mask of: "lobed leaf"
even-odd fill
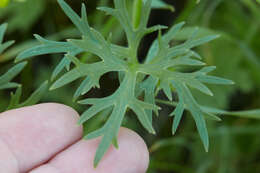
[[[170,115],[172,116],[172,115],[176,116],[174,118],[172,129],[172,133],[175,134],[178,127],[184,111],[185,107],[184,103],[183,102],[179,102],[179,103],[175,109]]]
[[[124,104],[124,102],[122,102],[117,105],[115,105],[115,106],[110,116],[110,117],[104,126],[105,132],[105,133],[98,147],[94,160],[94,167],[96,167],[112,143],[113,139],[117,136],[120,127],[125,113],[126,111],[126,107]]]
[[[185,23],[184,22],[180,22],[182,23],[177,24],[170,28],[170,29],[167,33],[163,35],[161,39],[163,40],[164,45],[162,45],[162,48],[168,47],[169,42],[174,39],[174,38],[176,35],[181,29]],[[153,59],[154,59],[157,54],[158,54],[159,48],[158,39],[154,41],[148,52],[146,59],[146,63],[147,63]]]
[[[201,138],[206,151],[208,151],[209,143],[209,139],[205,120],[203,116],[203,113],[199,106],[193,97],[191,93],[185,84],[182,84],[174,81],[172,82],[178,93],[181,93],[181,95],[179,95],[180,98],[187,107],[195,121],[199,134]]]
[[[74,55],[82,52],[82,49],[76,47],[70,43],[68,42],[64,42],[50,41],[43,38],[38,35],[35,35],[38,41],[39,41],[43,44],[35,46],[24,51],[20,53],[17,57],[15,61],[17,62],[25,60],[32,57],[46,54],[61,53],[69,53],[69,52]]]
[[[150,119],[148,117],[146,113],[144,108],[139,104],[135,102],[136,103],[133,103],[130,105],[129,106],[136,114],[138,118],[141,123],[146,129],[148,131],[153,134],[155,134],[155,131],[152,125],[152,123]]]
[[[81,18],[72,10],[68,4],[63,1],[65,0],[58,0],[58,2],[60,6],[64,12],[70,19],[73,23],[78,29],[81,33],[82,35],[91,37],[92,38],[93,38],[91,32],[87,19],[86,9],[84,4],[82,4],[82,8],[81,12],[82,14]]]
[[[212,110],[206,110],[199,105],[191,94],[189,87],[194,88],[208,95],[214,95],[204,83],[219,84],[233,84],[230,80],[208,75],[207,74],[215,69],[215,67],[203,67],[198,70],[185,72],[182,68],[184,66],[202,66],[206,64],[201,61],[201,56],[192,49],[210,41],[218,37],[217,35],[201,37],[198,37],[198,29],[193,29],[187,40],[181,44],[175,46],[171,46],[170,42],[178,36],[185,22],[172,26],[167,33],[162,36],[161,31],[167,27],[158,25],[157,26],[147,27],[149,17],[152,6],[157,2],[157,7],[167,5],[160,1],[144,0],[136,1],[138,6],[136,14],[132,16],[134,23],[132,23],[126,7],[126,0],[114,0],[114,8],[102,7],[97,8],[115,17],[119,22],[123,28],[127,36],[128,46],[126,47],[115,45],[111,43],[109,38],[105,39],[99,32],[89,26],[86,9],[83,3],[80,16],[75,13],[64,0],[57,0],[62,9],[72,22],[82,34],[82,38],[78,39],[70,39],[64,42],[49,41],[37,35],[34,36],[41,44],[23,52],[17,57],[17,61],[25,60],[33,56],[54,53],[65,53],[64,57],[55,69],[52,75],[52,81],[65,67],[69,71],[61,76],[49,89],[59,88],[80,78],[84,78],[82,82],[77,89],[73,97],[74,100],[86,93],[93,87],[99,87],[99,81],[102,75],[109,72],[117,72],[120,83],[119,87],[114,93],[107,97],[103,98],[89,98],[79,101],[80,104],[92,105],[80,116],[79,124],[82,124],[98,114],[107,117],[102,112],[111,112],[110,116],[102,127],[86,135],[84,139],[91,139],[102,135],[102,138],[96,153],[94,161],[95,167],[97,165],[111,145],[117,146],[116,138],[125,114],[128,108],[132,109],[143,126],[151,133],[155,133],[152,123],[152,119],[153,111],[158,114],[159,107],[155,103],[155,98],[159,90],[162,90],[173,103],[172,92],[177,92],[179,100],[176,108],[171,115],[175,115],[173,123],[172,132],[175,133],[180,123],[184,110],[187,109],[191,114],[194,120],[205,149],[208,150],[209,144],[208,134],[206,126],[205,118],[219,120]],[[148,52],[145,62],[142,64],[138,62],[138,48],[141,40],[146,34],[159,30],[158,39],[154,41]],[[93,63],[83,63],[75,56],[83,52],[87,52],[96,55],[101,60]],[[12,104],[17,103],[20,94],[20,89],[17,89],[17,94],[14,94]],[[34,96],[29,99],[28,103],[34,102],[38,97]],[[75,64],[74,68],[70,69],[71,62]],[[140,97],[143,92],[145,98]],[[251,112],[253,117],[255,112]]]

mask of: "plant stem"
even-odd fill
[[[133,5],[133,12],[132,16],[133,14],[132,21],[134,29],[138,28],[140,23],[141,18],[142,4],[142,0],[134,0]]]

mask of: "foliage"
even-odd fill
[[[208,64],[219,67],[212,73],[218,76],[224,76],[234,81],[236,85],[221,88],[214,86],[210,86],[210,89],[215,93],[215,97],[207,97],[197,92],[195,94],[196,98],[201,98],[203,104],[207,104],[211,106],[216,106],[220,108],[227,108],[229,103],[230,97],[232,95],[238,90],[243,93],[247,93],[255,89],[254,87],[260,86],[259,81],[260,77],[258,72],[260,67],[259,59],[257,56],[256,52],[252,46],[257,37],[257,29],[259,26],[259,7],[255,5],[252,0],[244,0],[240,2],[233,0],[228,1],[218,0],[213,3],[207,0],[203,0],[199,6],[192,6],[192,3],[187,3],[187,5],[182,12],[177,20],[186,20],[189,25],[200,25],[200,33],[197,35],[204,36],[214,34],[219,34],[222,36],[212,44],[201,47],[200,52],[203,56]],[[191,32],[193,27],[186,27],[184,32],[178,35],[178,39],[182,40],[187,38],[187,33]],[[240,18],[239,22],[234,18]]]
[[[168,4],[161,0],[153,0],[151,6],[152,8],[161,9],[167,9],[172,11],[173,12],[174,11],[174,7],[172,5]]]
[[[10,70],[0,77],[0,89],[3,89],[16,88],[20,86],[19,84],[10,82],[16,75],[20,73],[23,68],[25,67],[26,63],[24,62],[19,64],[18,64],[12,68]],[[0,26],[0,55],[3,52],[14,43],[14,41],[10,41],[3,43],[4,36],[7,26],[7,24],[3,24],[1,25]]]
[[[182,117],[183,111],[187,107],[196,123],[197,128],[205,148],[207,151],[209,145],[208,134],[206,126],[205,118],[217,120],[220,119],[206,110],[201,109],[199,105],[193,97],[189,88],[194,88],[208,95],[212,96],[213,94],[204,83],[215,84],[232,84],[232,81],[218,77],[208,75],[208,73],[214,70],[214,66],[200,67],[205,65],[198,54],[191,49],[219,37],[216,35],[196,38],[197,29],[194,30],[187,41],[178,45],[172,47],[169,43],[179,32],[184,24],[183,22],[173,26],[166,34],[162,35],[161,30],[167,27],[156,25],[158,26],[147,27],[151,6],[151,0],[144,1],[138,10],[142,11],[135,21],[140,21],[133,24],[127,11],[125,1],[118,0],[114,0],[115,8],[99,7],[98,9],[106,13],[115,17],[124,29],[128,43],[127,47],[116,45],[110,42],[110,38],[106,39],[96,30],[89,26],[85,5],[83,3],[80,17],[62,0],[58,0],[61,7],[66,14],[74,24],[82,35],[82,39],[69,39],[65,42],[49,41],[35,34],[36,39],[42,43],[27,50],[18,55],[16,62],[21,61],[37,55],[56,53],[65,53],[64,57],[53,72],[52,79],[55,79],[62,70],[67,67],[68,72],[63,75],[51,85],[51,90],[59,88],[79,78],[85,78],[76,91],[74,95],[74,99],[85,94],[93,87],[99,87],[99,81],[101,76],[109,72],[117,72],[120,83],[120,85],[112,95],[102,98],[89,98],[79,101],[80,104],[93,105],[83,113],[78,124],[82,124],[94,116],[101,111],[113,108],[111,114],[103,127],[88,134],[83,138],[90,139],[100,136],[103,137],[97,150],[94,162],[96,166],[112,143],[117,146],[115,140],[125,114],[129,108],[134,112],[141,123],[150,133],[154,134],[155,131],[152,125],[152,111],[158,114],[159,107],[155,103],[155,98],[159,90],[163,90],[169,100],[172,100],[172,91],[177,92],[179,101],[178,105],[171,115],[175,115],[172,129],[173,134],[175,133]],[[151,47],[144,63],[138,62],[138,49],[140,42],[144,36],[159,29],[158,38]],[[99,61],[92,63],[85,63],[80,61],[76,56],[83,52],[88,52],[100,57]],[[197,70],[189,71],[185,71],[183,67],[193,67],[194,65],[200,68]],[[72,70],[70,67],[72,62],[75,66]],[[140,97],[144,92],[144,101]]]
[[[24,32],[28,31],[33,24],[37,21],[42,13],[43,13],[46,2],[45,0],[36,0],[38,1],[32,0],[25,0],[27,1],[21,0],[17,0],[15,1],[10,3],[9,5],[5,4],[7,6],[4,8],[0,8],[0,19],[8,17],[9,31],[10,32],[16,31],[19,30]]]
[[[200,54],[206,64],[218,67],[209,74],[230,79],[236,83],[230,86],[206,85],[215,94],[212,98],[195,89],[189,89],[202,111],[209,112],[211,116],[204,114],[205,118],[219,121],[207,121],[207,127],[211,145],[208,152],[203,152],[199,137],[195,130],[196,126],[192,118],[188,118],[191,114],[186,105],[177,131],[173,137],[171,133],[173,118],[168,116],[179,103],[175,86],[171,88],[173,100],[169,101],[160,86],[160,81],[139,73],[135,94],[138,100],[158,105],[162,108],[158,116],[152,117],[153,125],[156,135],[147,134],[134,115],[134,111],[126,110],[126,115],[122,121],[122,125],[138,132],[145,141],[150,151],[150,166],[147,173],[167,173],[171,172],[186,173],[202,172],[213,173],[250,173],[260,172],[259,159],[260,148],[259,127],[259,120],[260,95],[259,88],[260,84],[259,65],[260,60],[259,3],[255,0],[218,0],[170,1],[152,0],[152,8],[169,9],[169,5],[174,5],[174,13],[163,10],[154,10],[150,16],[148,27],[157,24],[170,26],[174,23],[179,23],[186,20],[186,24],[170,42],[170,46],[177,46],[189,39],[196,28],[198,28],[196,39],[213,35],[220,35],[219,39],[192,49]],[[45,37],[40,39],[66,42],[66,38],[80,38],[81,33],[75,28],[71,24],[61,12],[55,0],[27,0],[23,2],[13,0],[5,7],[0,9],[0,23],[9,23],[6,40],[16,40],[16,43],[0,54],[0,78],[16,66],[12,61],[20,52],[33,46],[43,46],[42,41],[32,40],[32,33],[39,33]],[[23,106],[33,93],[41,93],[38,89],[34,92],[35,87],[40,86],[42,82],[52,76],[52,82],[75,67],[74,63],[69,63],[61,66],[61,71],[57,70],[54,76],[54,70],[60,62],[61,53],[52,53],[33,60],[28,60],[25,67],[9,82],[15,83],[20,87],[0,90],[0,111]],[[106,97],[113,94],[119,86],[118,80],[122,81],[124,74],[113,72],[104,74],[98,82],[100,89],[93,88],[83,95],[77,92],[72,100],[73,92],[84,80],[87,84],[86,76],[70,84],[51,91],[45,91],[42,97],[32,103],[43,102],[58,102],[71,106],[81,114],[87,107],[72,101],[77,99]],[[90,25],[101,33],[104,38],[114,45],[127,45],[124,32],[115,18],[105,15],[97,10],[92,10],[99,6],[111,6],[113,1],[105,0],[98,1],[87,1],[88,15],[88,21]],[[113,107],[101,111],[84,123],[84,134],[88,134],[104,125],[111,114]],[[141,20],[140,10],[143,0],[135,0],[139,6],[128,0],[127,7],[131,20],[137,28]],[[144,37],[138,47],[138,58],[144,64],[150,61],[143,61],[146,53],[158,33],[153,33]],[[74,56],[83,64],[91,64],[102,60],[96,56],[82,49],[83,52]],[[203,66],[179,66],[170,69],[178,72],[189,73],[199,70]],[[80,1],[68,1],[74,10],[80,9]],[[145,110],[146,114],[151,118],[152,110]],[[162,2],[164,6],[154,6],[155,2]],[[168,31],[162,30],[161,38]],[[151,82],[157,82],[157,85],[149,85]],[[11,101],[7,99],[12,91]],[[42,85],[46,89],[48,85]],[[69,62],[73,58],[68,58]],[[218,118],[212,114],[217,114]],[[20,94],[21,98],[17,99]]]
[[[42,86],[33,93],[32,94],[27,100],[22,103],[19,103],[21,98],[22,92],[22,90],[21,85],[15,82],[11,82],[11,80],[15,78],[25,67],[27,63],[28,62],[22,62],[20,63],[15,65],[11,68],[4,74],[0,77],[0,90],[8,89],[17,88],[15,94],[11,93],[11,100],[9,105],[6,110],[26,106],[32,105],[38,102],[46,91],[48,85],[47,81],[42,84]],[[5,43],[3,43],[4,34],[6,30],[7,26],[7,24],[3,24],[1,25],[0,26],[0,54],[6,49],[14,43],[14,41],[9,41]]]
[[[8,4],[9,0],[1,0],[0,3],[0,8],[3,7],[4,7]]]
[[[234,81],[236,85],[219,87],[212,85],[208,87],[214,92],[214,97],[208,97],[193,90],[194,97],[199,99],[199,104],[227,109],[231,111],[225,111],[218,109],[212,110],[219,113],[222,123],[208,123],[209,136],[212,142],[210,151],[206,154],[200,151],[199,145],[196,141],[197,135],[193,133],[193,127],[189,119],[185,118],[181,125],[181,133],[171,138],[166,132],[169,128],[169,124],[166,120],[157,125],[159,128],[159,137],[153,139],[150,149],[152,157],[149,173],[163,172],[164,173],[173,172],[222,173],[255,173],[260,171],[258,156],[260,151],[259,145],[260,141],[258,138],[259,130],[259,121],[250,120],[250,116],[259,119],[259,109],[260,105],[259,88],[259,68],[260,56],[259,47],[260,43],[259,36],[259,5],[253,0],[243,0],[239,1],[233,0],[226,1],[222,0],[213,1],[209,0],[201,0],[200,4],[196,5],[190,1],[184,4],[186,8],[182,9],[175,22],[185,20],[189,26],[184,28],[175,38],[177,40],[185,40],[187,36],[194,28],[193,26],[200,26],[198,36],[200,37],[215,34],[221,35],[219,39],[204,46],[201,46],[197,51],[204,57],[206,63],[218,67],[212,74],[219,76],[224,76]],[[257,109],[248,112],[247,109]],[[245,118],[238,118],[240,116]]]

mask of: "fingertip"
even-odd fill
[[[43,106],[42,110],[43,112],[45,108],[46,110],[46,112],[55,112],[55,115],[58,120],[59,121],[69,128],[71,127],[71,130],[75,130],[76,131],[72,134],[77,134],[78,137],[82,137],[83,131],[83,127],[80,125],[78,125],[78,120],[79,122],[80,117],[77,111],[76,111],[72,108],[66,105],[57,103],[45,103],[43,104],[38,104]]]
[[[77,125],[79,117],[78,113],[70,107],[61,104],[53,103],[45,103],[21,108],[8,111],[1,114],[0,119],[0,137],[10,149],[14,155],[18,163],[19,168],[20,172],[25,172],[40,164],[44,163],[55,155],[63,150],[80,139],[82,135],[82,127]],[[28,157],[28,153],[30,153],[30,157]]]
[[[121,146],[122,154],[121,158],[128,158],[124,161],[129,165],[133,166],[133,170],[129,170],[129,173],[131,172],[140,173],[145,173],[148,167],[149,163],[149,152],[147,146],[142,138],[135,132],[127,128],[121,128],[119,134],[118,138],[120,139],[119,146],[119,150]]]
[[[91,140],[81,140],[71,146],[67,149],[57,155],[45,165],[44,165],[33,171],[38,171],[49,168],[55,168],[57,172],[62,172],[85,173],[91,172],[100,173],[105,173],[109,172],[116,173],[145,173],[147,169],[149,162],[149,153],[146,145],[142,138],[137,134],[131,130],[125,128],[121,128],[118,135],[118,143],[119,147],[117,150],[115,147],[111,146],[108,151],[102,159],[99,164],[97,168],[94,168],[93,163],[96,151],[100,141],[100,138],[95,139]]]

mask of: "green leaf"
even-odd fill
[[[150,27],[147,26],[152,4],[156,1],[148,0],[136,0],[136,8],[133,15],[133,24],[126,5],[126,0],[114,0],[114,8],[103,7],[97,8],[115,17],[123,28],[127,38],[127,46],[125,47],[112,44],[110,40],[94,29],[89,26],[86,9],[83,3],[80,16],[75,13],[64,0],[58,0],[60,6],[65,13],[80,32],[82,37],[78,39],[69,39],[64,42],[49,41],[37,35],[35,36],[41,44],[23,52],[17,57],[17,61],[28,59],[29,57],[51,53],[64,53],[65,55],[52,74],[52,81],[65,67],[68,71],[56,80],[50,89],[56,89],[76,80],[83,78],[82,82],[77,89],[73,98],[75,100],[82,95],[87,93],[91,89],[95,87],[99,87],[99,81],[102,75],[111,72],[117,72],[119,80],[119,87],[109,96],[102,98],[87,98],[78,102],[78,103],[91,106],[86,109],[80,118],[79,124],[82,124],[95,116],[100,115],[106,117],[111,112],[109,117],[102,127],[88,134],[84,134],[86,139],[92,139],[101,136],[102,138],[97,150],[94,161],[95,167],[97,165],[112,144],[117,145],[116,138],[126,112],[129,108],[136,114],[138,119],[146,130],[154,134],[155,131],[152,125],[153,116],[153,110],[157,115],[159,108],[155,103],[155,99],[159,90],[163,90],[167,97],[172,101],[172,92],[176,92],[180,101],[173,113],[175,115],[172,132],[175,133],[183,115],[184,109],[189,111],[194,120],[201,139],[207,152],[209,146],[209,142],[205,119],[221,120],[210,111],[206,111],[197,103],[188,87],[194,88],[208,95],[214,95],[204,83],[219,84],[232,84],[231,80],[206,75],[215,69],[215,67],[199,67],[205,65],[199,54],[192,49],[210,41],[218,37],[217,35],[198,36],[200,30],[193,28],[183,43],[172,46],[171,41],[178,38],[184,23],[180,23],[171,27],[167,33],[162,36],[161,31],[167,27],[158,25]],[[149,50],[147,57],[144,63],[139,63],[138,58],[138,53],[139,45],[145,34],[159,30],[158,39],[154,42]],[[83,62],[75,56],[83,52],[97,56],[99,59],[93,62]],[[157,7],[160,5],[166,6],[162,1],[157,1]],[[74,63],[74,68],[70,69],[70,63]]]
[[[110,102],[114,100],[110,97],[106,97],[108,98],[96,99],[87,99],[79,101],[80,104],[93,104],[93,106],[92,106],[84,112],[83,113],[81,116],[80,121],[79,119],[79,124],[83,124],[83,123],[91,118],[101,111],[113,105],[113,102]]]
[[[155,131],[153,127],[152,128],[152,123],[150,119],[148,117],[143,106],[139,103],[141,102],[137,103],[139,102],[135,102],[133,103],[131,104],[133,105],[129,105],[131,109],[135,112],[138,118],[141,123],[150,133],[155,134]]]
[[[155,94],[156,86],[158,82],[158,79],[151,77],[149,77],[149,78],[145,80],[141,83],[140,82],[140,86],[137,86],[137,89],[141,91],[137,91],[136,97],[138,97],[141,93],[142,92],[144,91],[144,101],[147,103],[151,103],[149,104],[155,105]],[[151,123],[152,123],[153,110],[145,110],[148,117]],[[158,116],[158,111],[156,111],[155,112]]]
[[[174,118],[174,120],[172,128],[172,132],[174,135],[178,127],[184,111],[184,103],[182,102],[180,102],[172,113],[171,115],[170,113],[170,117],[172,115],[176,116]]]
[[[86,121],[90,118],[91,118],[99,112],[113,106],[113,110],[108,120],[102,128],[95,131],[84,137],[87,139],[89,139],[97,137],[103,135],[103,137],[100,143],[95,157],[94,164],[96,166],[103,156],[108,149],[118,132],[124,116],[126,110],[129,103],[133,98],[131,97],[134,97],[133,92],[131,86],[135,86],[135,82],[133,81],[135,78],[130,76],[126,76],[123,81],[118,90],[112,95],[104,98],[98,99],[86,99],[79,102],[79,103],[84,104],[90,104],[92,105],[81,117],[79,121],[80,125]],[[129,91],[123,95],[125,95],[123,98],[121,93],[125,91]]]
[[[173,6],[168,4],[161,0],[152,0],[152,8],[155,9],[166,9],[171,11],[174,12],[175,10]]]
[[[67,57],[64,57],[55,68],[52,74],[51,79],[53,81],[63,69],[71,64],[70,58],[69,60]]]
[[[0,86],[0,90],[8,89],[17,88],[21,86],[20,84],[12,82],[9,82],[5,84],[1,84]]]
[[[218,77],[212,76],[208,76],[202,75],[204,76],[198,76],[195,78],[202,82],[212,84],[216,84],[229,85],[234,84],[234,82],[230,80]]]
[[[70,19],[73,23],[79,30],[82,34],[83,35],[87,36],[91,36],[92,35],[91,32],[87,19],[86,9],[84,4],[82,4],[82,11],[81,9],[82,14],[81,18],[72,10],[68,4],[63,1],[65,0],[58,0],[58,2],[64,12]]]
[[[79,78],[84,76],[84,72],[83,74],[82,71],[78,68],[76,68],[66,73],[53,84],[52,85],[50,88],[50,90],[53,90],[61,87],[73,81],[74,81]]]
[[[136,112],[137,116],[140,121],[151,133],[155,133],[152,126],[151,122],[147,115],[145,110],[153,110],[155,111],[159,108],[155,105],[151,104],[138,100],[135,96],[134,90],[135,86],[135,80],[136,76],[130,73],[126,73],[122,82],[119,88],[115,92],[115,93],[110,96],[103,98],[96,98],[86,99],[78,102],[81,104],[88,104],[93,105],[83,113],[78,123],[81,124],[93,117],[103,110],[110,109],[108,108],[113,107],[113,110],[109,118],[103,127],[85,136],[86,139],[91,139],[99,136],[103,136],[100,144],[96,154],[94,164],[96,166],[107,150],[112,143],[114,139],[117,134],[123,119],[125,113],[128,107],[132,109]]]
[[[215,108],[208,106],[203,106],[199,105],[200,109],[207,114],[211,114],[212,118],[216,120],[220,120],[219,118],[214,115],[215,114],[222,116],[224,115],[231,116],[239,117],[243,118],[256,119],[260,119],[260,109],[256,109],[241,111],[228,111],[221,109]],[[157,98],[156,102],[172,106],[176,106],[180,103],[177,102],[171,101],[158,100]],[[188,108],[186,105],[185,108],[186,109],[188,110]],[[173,115],[172,113],[171,115]]]
[[[23,63],[20,63],[16,65],[9,70],[4,74],[1,76],[0,77],[0,85],[2,85],[8,83],[23,70],[27,63],[25,62],[21,62]]]
[[[137,1],[137,8],[139,9],[135,9],[133,10],[139,14],[137,15],[136,13],[133,19],[136,23],[133,25],[130,19],[127,8],[126,9],[126,4],[125,0],[114,0],[115,8],[101,7],[97,8],[103,11],[110,15],[114,16],[119,22],[120,24],[123,28],[126,34],[129,48],[131,48],[130,55],[131,53],[133,57],[130,56],[131,59],[132,57],[132,61],[137,61],[136,56],[138,48],[139,45],[141,40],[145,35],[160,29],[165,28],[164,26],[154,26],[150,28],[147,28],[147,25],[151,9],[151,4],[152,0],[150,0],[142,1],[142,5],[141,6],[141,1]]]
[[[187,107],[195,121],[198,131],[204,146],[206,151],[208,151],[209,143],[209,139],[205,121],[203,115],[203,113],[199,106],[191,94],[191,93],[187,87],[183,84],[179,84],[178,82],[172,82],[178,93],[181,93],[181,95],[179,95],[180,98],[184,103]]]
[[[50,90],[53,90],[61,87],[69,83],[74,81],[79,78],[86,76],[89,76],[89,78],[91,81],[91,87],[99,86],[99,80],[102,75],[110,71],[116,70],[115,66],[109,65],[111,66],[107,66],[104,62],[96,62],[98,63],[87,64],[83,64],[66,73],[57,80],[50,88]],[[87,88],[84,88],[84,93],[88,91]]]
[[[179,45],[172,48],[171,49],[168,56],[173,57],[174,54],[176,50],[184,50],[191,49],[193,48],[201,45],[211,41],[219,37],[219,35],[215,35],[211,36],[207,36],[202,38],[197,39],[193,39],[193,37],[185,42],[185,43]]]
[[[7,28],[7,24],[3,24],[1,25],[0,26],[0,54],[14,43],[14,41],[8,41],[4,43],[3,42],[5,32]]]
[[[86,93],[92,88],[92,86],[96,85],[92,83],[91,84],[91,80],[90,77],[88,77],[84,79],[76,91],[73,97],[74,102],[76,100],[77,100],[78,97],[85,94]]]
[[[197,80],[195,80],[191,79],[191,80],[186,82],[187,84],[188,85],[193,88],[197,89],[202,92],[210,96],[213,96],[213,94],[207,86]]]
[[[9,47],[14,44],[15,41],[9,41],[7,42],[3,43],[5,44],[0,45],[0,54],[4,52],[3,51],[7,49]]]
[[[0,44],[2,44],[4,37],[5,32],[7,28],[7,24],[5,23],[6,24],[1,24],[0,27]]]
[[[15,93],[16,94],[11,93],[11,100],[7,109],[8,110],[23,107],[33,105],[39,102],[40,100],[46,93],[48,89],[48,81],[44,81],[46,82],[42,83],[40,87],[31,94],[29,98],[27,98],[24,102],[20,103],[21,98],[22,94],[22,87],[18,87]]]
[[[41,84],[41,85],[38,89],[33,92],[29,98],[19,105],[19,107],[21,107],[33,105],[39,102],[40,100],[46,93],[48,89],[48,81],[45,81],[45,82]]]
[[[159,87],[162,88],[165,94],[169,100],[172,100],[172,94],[171,87],[168,83],[168,80],[166,83],[163,79],[163,81],[161,81]]]
[[[8,107],[7,110],[9,110],[17,107],[17,105],[19,105],[20,100],[22,93],[22,87],[19,87],[17,88],[15,93],[11,93],[11,99]]]
[[[35,35],[38,41],[39,41],[43,44],[35,46],[20,53],[17,57],[15,61],[17,62],[25,60],[32,57],[47,54],[58,53],[62,53],[69,52],[74,55],[82,52],[82,49],[76,47],[70,43],[66,42],[61,42],[51,41],[44,39],[38,35]]]
[[[173,25],[167,33],[163,35],[161,39],[163,40],[164,45],[162,45],[162,50],[163,48],[162,52],[164,47],[164,46],[168,46],[169,42],[176,36],[185,23],[183,22],[180,23],[175,25]],[[158,53],[159,49],[158,40],[155,40],[149,50],[147,55],[146,60],[147,63],[153,59]]]
[[[260,119],[260,109],[249,110],[241,111],[227,111],[215,108],[203,106],[201,108],[203,111],[213,113],[213,114],[226,115],[238,117],[254,119]]]
[[[101,141],[98,147],[95,158],[94,159],[94,167],[97,167],[98,164],[106,152],[109,148],[115,136],[117,136],[118,132],[124,116],[126,110],[126,106],[124,106],[124,103],[119,104],[115,106],[110,116],[110,117],[104,127],[106,130],[106,132]]]

